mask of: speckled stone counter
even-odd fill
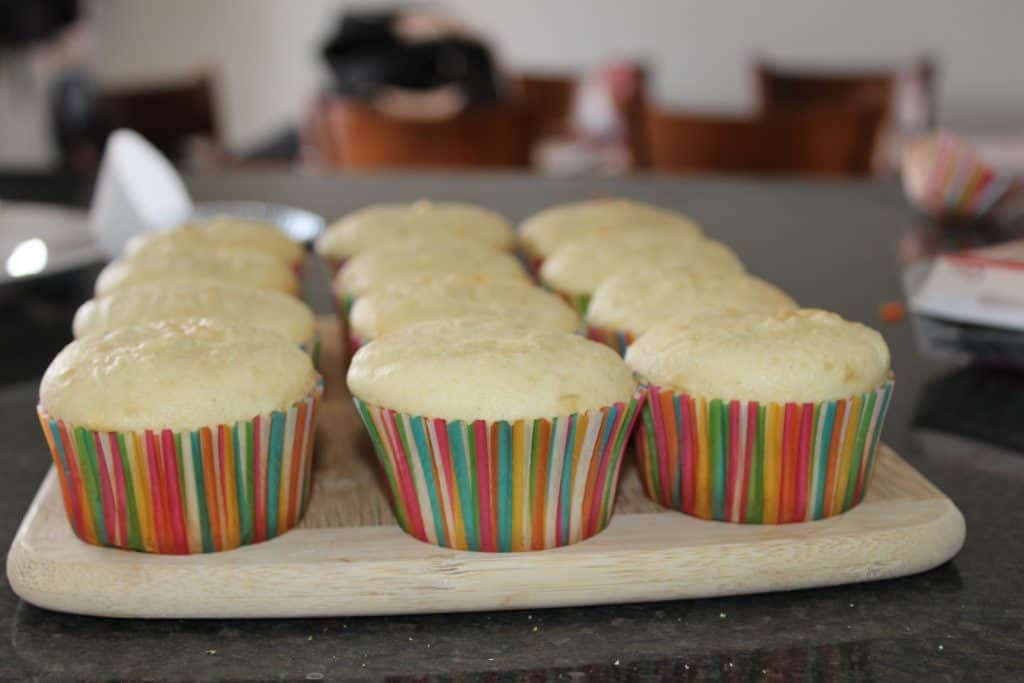
[[[921,357],[907,322],[880,327],[891,347],[898,383],[884,439],[956,501],[967,521],[967,543],[957,559],[923,575],[875,583],[788,593],[693,601],[534,611],[405,617],[260,621],[125,621],[57,614],[23,604],[4,584],[0,592],[0,680],[347,680],[393,678],[484,680],[606,679],[761,680],[1016,680],[1023,679],[1024,565],[1024,453],[988,444],[1021,444],[1024,378],[1007,372],[963,371]],[[912,235],[931,234],[936,228],[915,218],[892,185],[644,178],[623,180],[544,180],[522,176],[315,176],[260,174],[191,178],[197,198],[278,200],[333,216],[365,203],[425,196],[480,202],[518,219],[544,205],[599,193],[621,194],[683,209],[705,224],[708,233],[733,245],[755,273],[776,282],[805,305],[825,307],[878,326],[877,305],[901,297],[899,247]],[[5,436],[0,482],[0,538],[8,544],[49,463],[34,415],[36,380],[0,387],[0,428]],[[320,311],[330,308],[323,271],[310,268],[309,298]],[[937,420],[936,415],[969,414],[970,424]],[[992,409],[967,411],[982,400]]]

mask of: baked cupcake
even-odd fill
[[[844,512],[861,501],[869,484],[880,434],[893,387],[889,350],[878,332],[825,311],[803,309],[777,312],[733,312],[672,319],[652,327],[629,347],[625,361],[650,388],[635,439],[642,480],[650,497],[661,504],[704,519],[769,524],[817,520]]]
[[[576,312],[558,296],[519,279],[497,280],[449,276],[425,283],[401,282],[372,289],[355,302],[349,316],[348,330],[353,351],[367,341],[415,323],[444,318],[477,317],[494,317],[537,328],[578,334],[582,329],[582,323]]]
[[[248,325],[276,332],[309,353],[316,365],[320,347],[314,314],[305,303],[294,297],[275,291],[243,287],[219,281],[200,279],[147,283],[115,290],[105,296],[89,300],[78,309],[72,323],[75,338],[89,335],[104,334],[112,330],[165,319],[207,317]]]
[[[582,314],[586,312],[591,296],[604,281],[618,272],[635,267],[658,268],[668,266],[685,267],[696,273],[709,274],[743,273],[744,266],[734,252],[722,243],[708,239],[675,233],[657,228],[637,228],[605,236],[595,236],[566,243],[546,259],[540,271],[541,283],[564,297]]]
[[[95,296],[103,296],[123,287],[153,282],[185,281],[206,278],[248,287],[274,290],[297,296],[300,292],[300,282],[292,268],[278,259],[261,252],[249,249],[214,249],[199,251],[173,249],[165,251],[154,251],[114,260],[105,267],[98,276],[95,287]]]
[[[570,544],[596,534],[607,524],[615,497],[623,450],[641,399],[630,371],[613,351],[579,335],[531,328],[491,318],[463,318],[423,322],[383,336],[362,347],[350,363],[347,383],[387,476],[400,525],[410,534],[429,543],[466,550],[497,551],[537,550]]]
[[[620,231],[627,231],[638,227],[667,228],[689,237],[701,235],[701,230],[693,220],[680,213],[641,202],[618,198],[604,198],[557,205],[538,212],[524,221],[519,228],[519,238],[522,250],[533,271],[538,272],[543,261],[567,242],[597,236],[607,236]]]
[[[472,204],[448,202],[433,202],[423,199],[407,204],[380,204],[369,206],[346,215],[328,227],[315,243],[317,252],[334,271],[347,259],[369,249],[390,245],[409,238],[425,240],[442,239],[458,239],[474,242],[500,250],[512,250],[514,241],[514,235],[506,219],[495,212]]]
[[[211,319],[190,319],[149,323],[76,340],[59,353],[45,373],[40,389],[39,417],[59,475],[67,516],[76,535],[87,543],[156,553],[179,554],[220,551],[269,539],[293,527],[302,516],[309,493],[313,437],[321,384],[307,354],[275,332]]]
[[[514,280],[528,282],[529,278],[518,260],[512,254],[465,240],[430,240],[408,239],[390,245],[365,251],[348,260],[335,276],[332,287],[340,311],[346,318],[355,299],[374,288],[401,282],[422,284],[451,275],[472,278],[485,277],[489,280]]]
[[[278,259],[292,267],[297,273],[301,271],[305,258],[305,249],[303,245],[291,239],[271,224],[225,216],[206,221],[187,223],[167,231],[143,233],[130,240],[124,249],[127,256],[171,250],[199,250],[233,248],[244,248],[262,252]]]
[[[640,266],[616,273],[604,281],[595,291],[587,309],[586,318],[590,338],[608,344],[623,354],[630,343],[653,326],[669,318],[675,318],[679,321],[704,314],[728,310],[769,312],[796,308],[796,303],[777,287],[757,277],[740,273],[703,272],[687,266],[671,266],[654,268]]]

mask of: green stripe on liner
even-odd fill
[[[206,497],[206,484],[202,464],[202,452],[201,433],[197,431],[189,432],[192,456],[192,462],[197,494],[197,505],[203,552],[213,552],[214,548],[211,533],[209,514]]]
[[[535,503],[535,497],[538,493],[535,486],[538,464],[538,459],[537,454],[539,449],[540,427],[542,420],[536,419],[533,424],[533,429],[531,435],[531,439],[528,468],[529,474],[527,485],[529,492],[528,498],[529,502],[529,506],[527,509],[527,520],[526,524],[528,535],[532,540],[532,535],[533,527],[532,522]]]
[[[763,518],[764,498],[764,458],[765,436],[766,406],[758,404],[755,445],[752,462],[747,509],[744,521],[751,523],[761,523]]]
[[[236,485],[237,513],[239,521],[241,544],[247,544],[252,543],[253,534],[252,503],[250,495],[251,478],[251,458],[240,452],[241,434],[243,430],[243,423],[236,423],[233,428],[233,436],[232,445],[236,474]],[[245,430],[251,438],[251,423],[249,423],[248,430]],[[249,477],[246,477],[247,459],[249,464]],[[251,439],[247,446],[247,451],[251,452]]]
[[[120,432],[116,434],[116,439],[125,480],[125,488],[128,508],[127,521],[128,528],[127,532],[128,544],[130,548],[140,551],[144,550],[138,516],[138,508],[132,473],[134,469],[129,461],[124,434]]]
[[[854,448],[854,456],[851,463],[842,509],[846,510],[851,507],[859,478],[859,472],[866,438],[877,398],[875,393],[868,394],[861,413]]]
[[[411,532],[407,514],[395,474],[387,456],[387,450],[374,422],[369,407],[365,403],[354,397],[354,402],[370,437],[373,447],[384,470],[391,492],[395,510],[401,527]]]
[[[500,421],[498,425],[497,445],[499,457],[491,459],[497,461],[498,471],[498,550],[503,551],[510,551],[512,543],[513,510],[512,491],[513,476],[512,471],[512,427],[507,421]]]
[[[728,439],[728,427],[726,423],[727,416],[720,399],[715,399],[710,402],[708,415],[710,444],[712,497],[712,518],[718,520],[726,520],[725,501],[726,477],[726,450]]]
[[[569,419],[565,453],[563,464],[561,480],[559,486],[560,524],[562,535],[556,540],[560,544],[568,543],[570,534],[569,532],[571,520],[570,512],[572,489],[572,474],[579,416],[578,414],[573,414]]]
[[[281,488],[281,476],[283,449],[283,442],[285,430],[285,413],[275,410],[271,415],[269,454],[266,479],[267,502],[266,506],[267,522],[267,537],[272,538],[278,534],[278,525]]]
[[[627,404],[622,420],[620,429],[615,441],[605,480],[605,489],[603,493],[600,527],[604,529],[610,518],[614,502],[613,490],[615,490],[616,474],[622,456],[625,450],[625,440],[628,436],[628,426],[637,407],[636,401],[634,400]]]
[[[647,493],[655,500],[660,500],[662,491],[660,478],[659,455],[653,418],[653,410],[649,404],[644,408],[641,418],[644,422],[644,431],[647,449],[647,466],[651,474],[651,482],[654,489]]]
[[[101,544],[108,545],[113,541],[107,538],[105,526],[105,519],[101,497],[101,484],[94,445],[89,437],[90,433],[81,426],[74,430],[79,456],[79,465],[82,472],[82,476],[98,539]]]
[[[452,421],[447,423],[448,436],[460,499],[462,516],[466,539],[470,550],[479,550],[479,536],[476,522],[477,518],[476,498],[472,483],[469,464],[466,460],[467,455],[463,440],[464,426],[461,421]]]
[[[446,536],[442,511],[438,497],[439,485],[435,479],[430,454],[431,450],[428,437],[424,428],[424,418],[410,417],[410,422],[415,448],[424,474],[425,486],[428,495],[433,518],[436,537],[440,545],[447,545],[448,541]]]
[[[870,479],[874,465],[877,460],[877,453],[883,425],[894,386],[891,381],[883,388],[882,403],[880,409],[876,428],[872,437],[872,443],[869,461],[866,468],[864,480],[865,485],[862,489],[862,497]]]

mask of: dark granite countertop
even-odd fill
[[[957,368],[921,357],[908,322],[881,326],[876,308],[884,301],[901,298],[900,256],[915,235],[929,241],[940,229],[912,215],[894,184],[752,180],[677,180],[665,178],[552,180],[504,175],[313,176],[270,174],[193,177],[189,183],[199,199],[257,199],[294,204],[332,217],[365,203],[427,196],[480,202],[518,219],[543,205],[601,193],[622,195],[682,208],[703,223],[710,235],[732,244],[754,272],[776,282],[805,305],[824,307],[880,327],[892,349],[898,383],[884,439],[954,499],[967,520],[967,545],[953,561],[922,575],[861,585],[732,598],[550,610],[378,618],[200,621],[110,620],[52,613],[21,602],[4,583],[0,593],[0,680],[345,680],[391,678],[489,680],[599,679],[768,680],[1018,680],[1024,678],[1024,573],[1024,508],[1019,502],[1024,491],[1024,378],[1008,371]],[[80,279],[18,293],[20,304],[37,298],[45,310],[31,326],[9,318],[3,325],[5,358],[0,371],[0,427],[5,438],[0,480],[0,539],[7,545],[50,462],[33,413],[37,383],[46,359],[35,349],[60,347],[70,309],[89,291]],[[322,273],[313,268],[314,306],[329,308]]]

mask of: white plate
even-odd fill
[[[45,276],[64,272],[102,261],[104,257],[88,228],[87,211],[49,204],[0,201],[0,283]]]

